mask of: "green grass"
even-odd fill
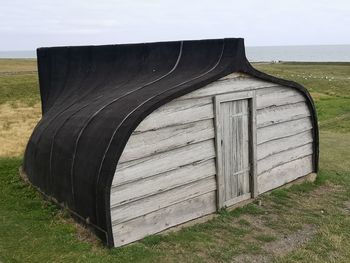
[[[283,78],[295,81],[304,85],[310,92],[315,94],[319,93],[325,95],[350,98],[350,91],[349,87],[350,77],[350,63],[282,63],[280,64],[259,64],[253,65],[258,69],[267,73]]]
[[[0,59],[0,105],[4,103],[10,103],[19,102],[24,103],[31,106],[35,103],[40,103],[40,98],[38,90],[38,79],[36,70],[36,60],[30,59]]]
[[[8,103],[20,102],[32,106],[40,101],[40,97],[38,91],[38,79],[36,74],[30,73],[19,73],[21,74],[7,75],[0,75],[0,104],[10,102]]]
[[[350,133],[350,63],[332,63],[328,64],[322,63],[284,63],[280,64],[259,64],[255,65],[256,68],[267,73],[283,78],[292,80],[302,84],[309,90],[315,101],[322,132],[323,131],[345,132]]]
[[[321,169],[315,183],[307,183],[295,185],[288,189],[278,189],[259,198],[260,202],[250,204],[232,211],[221,210],[218,216],[208,222],[192,226],[174,233],[150,236],[140,241],[125,247],[114,249],[107,249],[71,220],[67,214],[43,199],[33,188],[23,183],[17,173],[23,157],[9,158],[0,158],[0,261],[5,262],[231,262],[235,258],[244,256],[247,260],[267,258],[269,262],[348,262],[350,255],[350,210],[346,205],[350,200],[350,78],[350,64],[342,63],[327,64],[309,63],[285,63],[283,64],[260,64],[256,65],[260,70],[302,83],[310,90],[315,99],[319,117],[321,131],[320,136],[321,149],[320,162]],[[0,103],[10,102],[39,103],[37,80],[35,74],[22,71],[31,71],[35,64],[31,61],[0,61]],[[304,231],[305,226],[312,226],[315,231],[307,242],[290,250],[281,250],[276,254],[267,251],[266,247],[274,246],[297,231]],[[1,74],[10,71],[15,74]],[[328,77],[334,77],[329,82]]]

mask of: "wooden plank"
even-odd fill
[[[258,175],[263,173],[277,166],[284,164],[311,154],[313,153],[313,145],[314,144],[310,143],[299,147],[288,150],[272,155],[269,156],[261,160],[259,160],[257,165],[258,169]]]
[[[145,132],[132,134],[125,148],[119,161],[121,163],[145,157],[175,149],[180,147],[214,138],[214,125],[212,119],[206,120],[180,125]]]
[[[298,178],[306,175],[313,172],[313,167],[312,154],[304,157],[281,165],[274,168],[273,169],[258,176],[258,190],[260,194],[288,183]]]
[[[210,177],[188,184],[169,190],[159,194],[153,195],[143,199],[140,199],[134,202],[119,206],[111,208],[111,218],[113,224],[117,224],[128,221],[134,218],[145,215],[158,210],[186,200],[191,199],[197,196],[210,192],[215,191],[216,187],[216,182],[214,176],[210,176]]]
[[[310,143],[313,141],[313,135],[311,130],[309,130],[298,134],[283,138],[270,141],[264,143],[259,145],[257,148],[257,156],[258,160],[260,160],[274,154],[294,148],[300,146]]]
[[[215,116],[216,138],[217,160],[218,204],[218,208],[222,207],[226,201],[245,193],[250,192],[251,178],[251,172],[255,172],[255,169],[250,167],[250,163],[254,163],[256,160],[249,161],[250,156],[250,152],[253,153],[252,145],[250,145],[250,136],[249,127],[255,128],[255,116],[252,109],[249,108],[255,107],[254,92],[250,91],[248,92],[242,92],[235,94],[229,94],[219,95],[215,97]],[[251,118],[248,117],[251,113]]]
[[[249,123],[250,119],[250,112],[248,100],[244,100],[242,105],[243,107],[242,112],[248,114],[242,117],[242,124],[240,133],[241,139],[241,150],[240,165],[245,172],[238,175],[238,195],[242,195],[247,193],[250,192],[250,173],[251,169],[250,164],[250,158],[249,154],[251,145],[251,143],[249,135],[250,131],[249,132],[250,127]]]
[[[221,117],[220,115],[222,131],[221,132],[221,136],[222,144],[221,142],[222,152],[222,167],[225,185],[224,189],[225,193],[225,201],[230,199],[237,194],[237,184],[236,177],[233,178],[230,176],[232,171],[231,171],[234,166],[233,163],[235,160],[234,152],[237,148],[232,146],[234,145],[233,141],[233,137],[237,133],[232,131],[236,129],[234,128],[230,117],[235,113],[233,111],[234,101],[228,102],[221,103]]]
[[[248,118],[248,101],[246,100],[240,100],[221,103],[222,110],[221,125],[223,127],[222,132],[223,166],[225,181],[225,201],[230,200],[244,193],[245,184],[244,181],[249,182],[249,173],[241,172],[249,169],[249,159]],[[244,179],[248,176],[247,180]]]
[[[111,202],[111,207],[123,204],[137,200],[151,195],[160,193],[176,187],[200,180],[207,177],[212,176],[216,174],[215,162],[214,159],[210,159],[201,163],[192,163],[188,165],[181,167],[178,169],[163,173],[133,182],[134,183],[125,184],[118,187],[112,187],[110,204]]]
[[[257,124],[258,128],[267,126],[287,121],[304,118],[310,116],[310,112],[305,102],[300,102],[302,103],[291,104],[283,106],[271,107],[262,109],[257,111]]]
[[[252,78],[248,75],[243,73],[237,72],[233,73],[232,73],[219,79],[218,81],[226,80],[230,79],[234,79],[240,77],[245,78],[243,77],[248,78]]]
[[[251,167],[250,165],[251,170],[250,175],[251,176],[250,181],[251,184],[250,187],[251,194],[253,198],[257,197],[258,193],[257,182],[257,132],[256,111],[257,110],[256,103],[256,91],[253,91],[252,98],[250,102],[250,112],[251,116],[250,129],[250,141],[251,145],[250,152],[250,161]]]
[[[252,97],[253,91],[251,90],[247,90],[249,91],[236,92],[224,94],[218,95],[217,94],[218,99],[219,97],[220,103],[236,101],[241,100],[247,99]]]
[[[309,117],[296,120],[281,123],[257,129],[257,143],[258,145],[264,143],[268,141],[277,139],[294,135],[303,132],[307,131],[312,129],[312,124],[311,119],[312,118]]]
[[[234,205],[238,203],[246,200],[251,198],[251,193],[245,193],[245,194],[238,196],[232,199],[228,200],[224,202],[224,206],[229,207]]]
[[[112,185],[117,185],[145,178],[172,170],[177,169],[182,166],[196,162],[201,162],[215,157],[214,140],[210,139],[210,140],[205,141],[162,153],[124,163],[118,164],[113,181]]]
[[[221,143],[222,139],[221,130],[223,128],[221,125],[222,121],[221,120],[221,107],[220,96],[217,96],[213,98],[214,103],[215,117],[214,121],[215,127],[215,140],[216,158],[216,162],[217,176],[216,174],[217,182],[217,208],[218,210],[224,207],[225,195],[225,188],[224,173],[222,165],[223,159]]]
[[[274,87],[257,90],[257,109],[260,109],[268,107],[276,106],[280,106],[290,104],[292,104],[305,101],[304,97],[301,93],[294,89],[288,87],[280,86],[278,87]]]
[[[254,78],[240,77],[234,77],[212,83],[205,87],[178,98],[162,106],[147,117],[135,130],[136,133],[139,132],[175,125],[211,118],[213,118],[213,110],[211,106],[211,97],[223,93],[231,93],[233,92],[250,90],[276,86],[276,84],[259,80]],[[190,116],[191,120],[187,120]]]
[[[156,110],[143,120],[135,130],[134,133],[144,132],[150,130],[154,130],[170,126],[179,125],[187,123],[191,123],[197,121],[209,119],[213,118],[213,108],[212,99],[209,97],[205,98],[189,100],[183,100],[179,101],[178,99],[170,102],[162,106]]]
[[[198,99],[199,98],[211,97],[222,94],[228,93],[239,92],[257,89],[262,89],[268,87],[281,86],[274,83],[264,81],[249,77],[239,77],[232,79],[227,79],[219,81],[214,82],[202,88],[185,95],[177,99],[178,100]]]
[[[116,247],[118,247],[143,238],[148,235],[154,234],[166,229],[191,220],[211,213],[215,212],[216,208],[215,201],[215,191],[211,192],[183,202],[158,210],[155,212],[136,218],[126,223],[115,225],[113,227],[114,242]]]

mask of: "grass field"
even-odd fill
[[[305,84],[315,100],[318,111],[321,131],[320,136],[321,150],[320,171],[316,183],[307,183],[287,189],[273,191],[271,195],[260,196],[260,201],[232,211],[223,211],[213,220],[173,233],[151,236],[141,241],[122,248],[107,250],[87,231],[72,221],[68,215],[43,199],[33,188],[23,183],[18,174],[18,168],[21,164],[25,144],[33,128],[40,117],[40,104],[37,75],[35,71],[35,60],[0,60],[0,262],[350,262],[350,64],[285,63],[281,64],[260,64],[254,65],[260,70]]]

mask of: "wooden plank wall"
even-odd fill
[[[119,246],[129,243],[171,227],[216,211],[216,175],[214,137],[215,139],[214,123],[213,96],[237,91],[256,90],[257,115],[257,150],[258,192],[262,193],[312,172],[312,125],[309,112],[303,96],[296,91],[289,88],[255,79],[251,77],[235,73],[198,90],[177,99],[159,108],[146,118],[136,129],[131,136],[119,161],[111,188],[111,213],[115,246]]]

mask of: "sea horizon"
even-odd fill
[[[334,45],[284,45],[262,46],[246,46],[246,53],[247,57],[250,62],[276,62],[280,61],[286,62],[290,61],[291,62],[350,62],[350,44],[338,44]],[[36,50],[8,50],[6,51],[0,51],[0,59],[36,59]]]

